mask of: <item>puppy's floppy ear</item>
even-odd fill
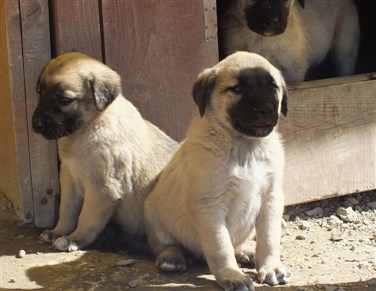
[[[120,76],[115,73],[110,75],[105,78],[99,78],[95,76],[89,80],[90,87],[92,92],[94,96],[95,105],[99,111],[103,111],[121,92],[121,81]]]
[[[281,105],[281,113],[285,116],[287,116],[288,110],[288,93],[287,88],[284,84],[283,89]]]
[[[204,115],[206,106],[209,100],[211,95],[212,95],[216,80],[216,77],[215,70],[211,69],[207,69],[205,70],[199,74],[198,78],[193,87],[192,92],[193,98],[195,102],[199,108],[199,112],[201,117]]]
[[[298,2],[303,9],[305,6],[305,0],[298,0]]]

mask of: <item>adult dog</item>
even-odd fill
[[[257,240],[255,259],[260,281],[274,285],[281,281],[286,273],[280,261],[280,248],[281,220],[284,202],[281,184],[284,162],[284,150],[276,129],[280,113],[287,115],[287,93],[285,83],[279,71],[261,56],[246,52],[237,52],[223,60],[214,67],[204,70],[199,76],[193,88],[193,97],[198,107],[201,116],[193,121],[181,146],[162,173],[155,187],[145,201],[145,220],[149,244],[156,257],[156,265],[163,271],[184,270],[186,266],[186,258],[180,245],[194,254],[205,258],[219,285],[228,290],[253,290],[251,279],[239,269],[235,255],[243,255],[243,246],[255,225]]]
[[[32,120],[33,129],[48,139],[58,139],[58,147],[61,164],[60,172],[61,200],[58,223],[54,229],[44,231],[40,237],[44,242],[53,243],[54,248],[63,251],[73,251],[86,246],[93,242],[111,218],[115,220],[125,234],[140,236],[145,234],[143,219],[143,201],[155,183],[160,171],[169,160],[178,145],[159,129],[143,119],[138,111],[121,93],[121,79],[117,73],[101,62],[79,53],[67,53],[50,61],[42,72],[37,87],[40,99]]]
[[[226,55],[239,50],[245,50],[261,54],[283,72],[286,82],[291,83],[303,81],[309,68],[319,65],[331,51],[336,74],[340,76],[353,74],[357,56],[360,31],[357,10],[352,0],[333,0],[329,1],[315,0],[237,0],[232,1],[220,25],[223,32],[223,49]]]

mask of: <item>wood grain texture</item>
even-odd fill
[[[1,24],[1,66],[2,98],[0,98],[1,128],[1,148],[0,153],[1,175],[1,190],[12,200],[14,208],[21,219],[26,222],[32,222],[34,218],[29,153],[25,96],[22,51],[22,42],[20,18],[19,1],[4,0],[0,5],[3,15],[0,19],[5,22]]]
[[[50,2],[53,20],[52,29],[54,38],[53,41],[55,45],[56,55],[68,52],[75,51],[83,53],[102,61],[101,35],[100,24],[100,13],[98,0],[54,0]]]
[[[376,80],[367,80],[367,76],[363,76],[364,81],[353,82],[336,82],[331,86],[326,79],[321,83],[315,80],[315,87],[308,87],[309,83],[304,85],[305,89],[290,90],[290,107],[289,116],[281,122],[281,131],[285,142],[286,154],[286,167],[284,184],[286,204],[293,204],[374,189],[376,188]]]
[[[141,112],[143,116],[161,128],[168,134],[179,141],[184,136],[188,125],[192,119],[198,112],[191,96],[191,90],[198,73],[205,68],[214,65],[218,60],[217,41],[205,41],[205,29],[203,5],[202,1],[158,0],[131,0],[125,1],[103,0],[102,5],[104,45],[106,63],[119,72],[122,77],[124,94]]]
[[[48,141],[40,135],[33,133],[32,126],[32,115],[37,105],[39,97],[36,91],[36,85],[40,73],[51,57],[48,0],[31,0],[20,2],[22,33],[23,55],[27,116],[29,140],[30,160],[34,209],[34,226],[46,228],[53,226],[54,221],[56,201],[55,200],[59,191],[57,156],[56,141]]]

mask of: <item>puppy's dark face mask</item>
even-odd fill
[[[40,97],[38,105],[33,114],[32,121],[33,130],[37,133],[41,134],[47,139],[57,139],[74,133],[101,113],[121,92],[121,83],[120,76],[114,71],[104,65],[92,59],[77,54],[71,53],[51,61],[42,72],[37,85],[37,91]]]
[[[80,127],[80,122],[82,118],[80,110],[68,110],[73,107],[80,107],[77,103],[81,102],[81,103],[85,102],[85,99],[80,100],[75,98],[69,97],[64,95],[64,91],[61,89],[59,83],[49,88],[39,85],[39,91],[40,97],[38,105],[33,114],[32,121],[33,130],[37,133],[42,134],[47,139],[57,139],[64,136],[72,134]]]
[[[233,104],[228,110],[228,114],[233,128],[244,135],[255,137],[264,137],[271,133],[278,122],[279,114],[279,90],[281,90],[269,72],[261,68],[255,68],[251,69],[245,69],[239,72],[237,78],[238,83],[234,86],[227,88],[230,92],[228,93],[236,95],[239,97],[239,101]]]
[[[249,29],[260,35],[265,36],[273,36],[278,35],[284,32],[287,26],[291,5],[294,0],[254,0],[244,8],[244,12]]]

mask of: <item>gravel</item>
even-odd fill
[[[310,291],[318,290],[337,291],[353,291],[376,290],[376,211],[374,207],[376,203],[376,191],[367,192],[286,207],[282,220],[281,258],[289,273],[288,284],[282,287],[275,287],[271,289],[287,291],[293,290]],[[13,219],[7,218],[13,211],[5,197],[0,194],[1,220],[0,236],[1,242],[0,265],[7,267],[1,270],[0,288],[12,289],[91,290],[121,290],[126,289],[147,290],[176,290],[197,288],[203,290],[219,290],[207,266],[199,264],[191,266],[183,273],[167,275],[157,271],[152,258],[135,255],[128,252],[126,246],[120,244],[119,250],[106,251],[93,249],[69,253],[54,252],[49,246],[38,241],[40,231]],[[256,282],[257,273],[250,267],[242,267]],[[258,290],[272,290],[260,284],[254,283]],[[250,239],[250,245],[256,242]]]

